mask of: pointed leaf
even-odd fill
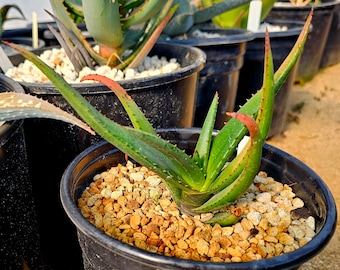
[[[212,102],[202,127],[201,132],[196,145],[193,156],[194,161],[199,165],[203,170],[204,175],[206,175],[207,166],[209,158],[212,136],[212,134],[214,127],[216,116],[218,105],[218,96],[216,93]],[[201,189],[201,190],[210,184],[207,180]]]
[[[132,123],[135,128],[156,135],[156,133],[152,126],[145,116],[134,101],[128,94],[125,89],[121,87],[118,83],[104,76],[96,74],[91,74],[83,77],[80,81],[89,80],[94,80],[100,82],[105,85],[113,91],[120,101],[127,113]]]
[[[260,106],[256,120],[259,126],[263,140],[266,140],[270,127],[273,114],[274,102],[275,93],[274,92],[274,68],[272,54],[271,50],[268,29],[265,36],[265,47],[264,70],[264,74],[263,76],[264,80],[262,88],[262,96]]]

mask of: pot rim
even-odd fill
[[[337,214],[335,201],[329,189],[322,179],[308,166],[296,158],[282,150],[268,144],[264,144],[264,152],[263,156],[268,155],[286,156],[291,159],[291,162],[303,167],[309,177],[307,179],[316,181],[318,185],[317,189],[322,191],[327,209],[324,223],[322,228],[315,235],[310,242],[294,251],[267,259],[263,259],[255,261],[234,263],[224,263],[206,262],[187,260],[155,254],[124,243],[107,235],[94,226],[83,216],[73,200],[70,191],[72,187],[69,181],[72,170],[87,154],[105,145],[111,145],[105,141],[102,141],[89,147],[80,154],[70,163],[62,177],[60,189],[60,194],[62,205],[66,213],[77,229],[104,247],[114,250],[119,250],[120,255],[128,257],[137,261],[142,261],[146,264],[154,263],[156,266],[169,265],[182,267],[183,269],[190,268],[194,264],[197,269],[221,269],[222,266],[232,269],[277,269],[277,267],[285,267],[282,269],[291,269],[291,267],[297,266],[313,257],[317,254],[327,245],[334,233],[336,228]],[[199,132],[200,128],[190,128],[178,129],[174,128],[173,131],[184,130],[194,130],[195,133]],[[112,146],[111,151],[120,151]]]
[[[199,29],[203,32],[214,33],[220,34],[225,36],[210,38],[197,38],[177,39],[173,39],[169,40],[169,44],[179,44],[189,46],[199,46],[197,47],[211,46],[234,45],[240,43],[245,43],[254,39],[255,37],[253,32],[246,29],[240,28],[222,28],[208,27],[209,26]]]
[[[302,21],[285,20],[283,19],[277,20],[269,19],[262,22],[264,23],[268,23],[275,26],[280,25],[278,26],[283,26],[290,25],[287,30],[281,31],[269,31],[269,37],[270,39],[275,38],[279,38],[289,36],[299,36],[300,33],[304,26],[304,22]],[[261,38],[261,39],[265,38],[265,32],[255,32],[255,39]],[[309,32],[313,31],[312,30],[312,26],[311,24]]]
[[[290,10],[311,10],[311,9],[313,6],[314,10],[319,9],[327,9],[332,8],[332,7],[340,2],[339,0],[325,0],[321,3],[316,5],[296,6],[292,5],[288,0],[288,2],[282,1],[276,1],[274,4],[273,8],[277,9]]]

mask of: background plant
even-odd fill
[[[114,1],[100,0],[50,0],[53,11],[51,15],[56,21],[59,28],[59,32],[51,26],[50,29],[54,34],[70,59],[77,71],[86,66],[93,68],[93,64],[102,65],[107,65],[121,69],[129,66],[133,68],[137,66],[149,52],[163,29],[177,7],[172,5],[172,0],[168,1],[158,0],[118,0]],[[92,44],[86,40],[86,38],[78,27],[77,23],[85,21],[87,30],[99,46],[99,51],[95,51]]]
[[[167,186],[179,208],[184,212],[193,214],[216,211],[232,203],[248,189],[259,169],[263,145],[269,129],[273,110],[274,97],[300,55],[307,37],[311,19],[310,15],[294,47],[280,67],[274,74],[268,34],[266,34],[264,80],[263,87],[235,113],[229,114],[234,118],[227,122],[213,139],[212,133],[217,110],[218,96],[214,98],[201,131],[194,153],[190,156],[174,145],[158,136],[137,105],[119,84],[103,76],[97,75],[85,76],[83,80],[95,80],[106,84],[117,96],[130,117],[133,127],[122,126],[104,116],[87,102],[80,94],[59,75],[34,54],[14,44],[9,45],[16,49],[43,71],[79,115],[94,130],[105,139],[139,163],[158,174]],[[3,93],[0,97],[0,120],[11,120],[32,117],[44,117],[65,120],[66,114],[53,109],[51,104],[45,104],[39,99],[25,94]],[[234,223],[240,217],[240,213],[230,213],[224,211],[216,214],[210,222],[226,225]],[[233,158],[237,146],[248,130],[250,135],[250,139],[239,155]],[[76,125],[89,129],[77,120]],[[71,123],[76,119],[68,118]]]

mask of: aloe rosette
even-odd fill
[[[137,162],[158,174],[171,192],[172,197],[182,211],[187,213],[194,214],[210,212],[214,213],[218,212],[209,222],[225,225],[231,224],[238,220],[242,213],[231,213],[224,211],[224,207],[236,201],[248,189],[259,170],[263,147],[270,125],[273,111],[274,97],[300,55],[306,40],[312,16],[310,15],[293,49],[274,75],[268,32],[266,35],[264,81],[262,88],[237,111],[229,114],[232,118],[216,135],[212,137],[218,102],[218,95],[214,97],[203,126],[193,154],[189,155],[169,142],[159,137],[138,106],[118,83],[100,75],[88,75],[81,80],[94,80],[105,84],[116,94],[132,121],[133,127],[123,126],[105,117],[87,102],[81,95],[35,55],[13,44],[8,44],[16,49],[43,71],[83,120],[98,134]],[[11,93],[10,100],[6,99],[0,93],[0,121],[31,117],[43,117],[60,119],[59,112],[51,109],[46,115],[36,104],[35,97],[27,95],[24,103],[21,96]],[[236,157],[232,158],[240,141],[248,131],[250,139],[243,149]],[[32,107],[28,100],[32,98]],[[76,120],[70,118],[71,123]]]
[[[99,65],[108,65],[122,70],[128,66],[132,68],[138,66],[139,62],[147,55],[158,38],[160,34],[175,11],[177,7],[172,5],[173,0],[168,1],[158,0],[119,0],[115,1],[99,0],[50,0],[54,14],[48,13],[56,20],[60,33],[51,26],[50,29],[56,37],[61,45],[64,49],[77,71],[86,66],[92,67],[92,61]],[[81,31],[76,23],[80,21],[85,21],[87,30],[99,46],[99,52],[94,50],[93,45],[89,42]]]

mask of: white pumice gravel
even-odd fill
[[[83,68],[79,73],[79,75],[75,72],[74,67],[65,53],[63,48],[55,48],[46,50],[38,57],[51,67],[58,73],[63,76],[66,81],[70,83],[80,83],[80,79],[84,76],[90,74],[97,74],[104,75],[116,81],[123,80],[148,77],[172,72],[179,69],[180,65],[175,58],[167,60],[165,57],[153,56],[151,57],[147,56],[137,69],[126,69],[123,71],[113,68],[113,69],[108,66],[97,66],[94,71],[87,67]],[[26,59],[24,62],[13,68],[9,69],[6,73],[7,76],[17,81],[32,83],[45,83],[49,82],[48,78],[32,63]],[[86,83],[97,83],[92,81],[86,81]]]
[[[212,226],[203,222],[211,217],[211,213],[191,217],[180,212],[165,185],[157,175],[143,167],[137,167],[130,162],[125,166],[121,165],[112,168],[95,176],[94,180],[84,192],[78,202],[81,213],[93,224],[110,236],[121,241],[152,252],[184,259],[218,262],[241,262],[273,257],[296,250],[310,241],[315,236],[315,220],[313,216],[303,217],[297,217],[290,214],[294,210],[304,206],[303,201],[294,194],[291,187],[276,181],[263,172],[259,172],[249,190],[234,204],[227,207],[231,210],[238,209],[242,214],[242,219],[232,226],[222,227],[218,225]]]

